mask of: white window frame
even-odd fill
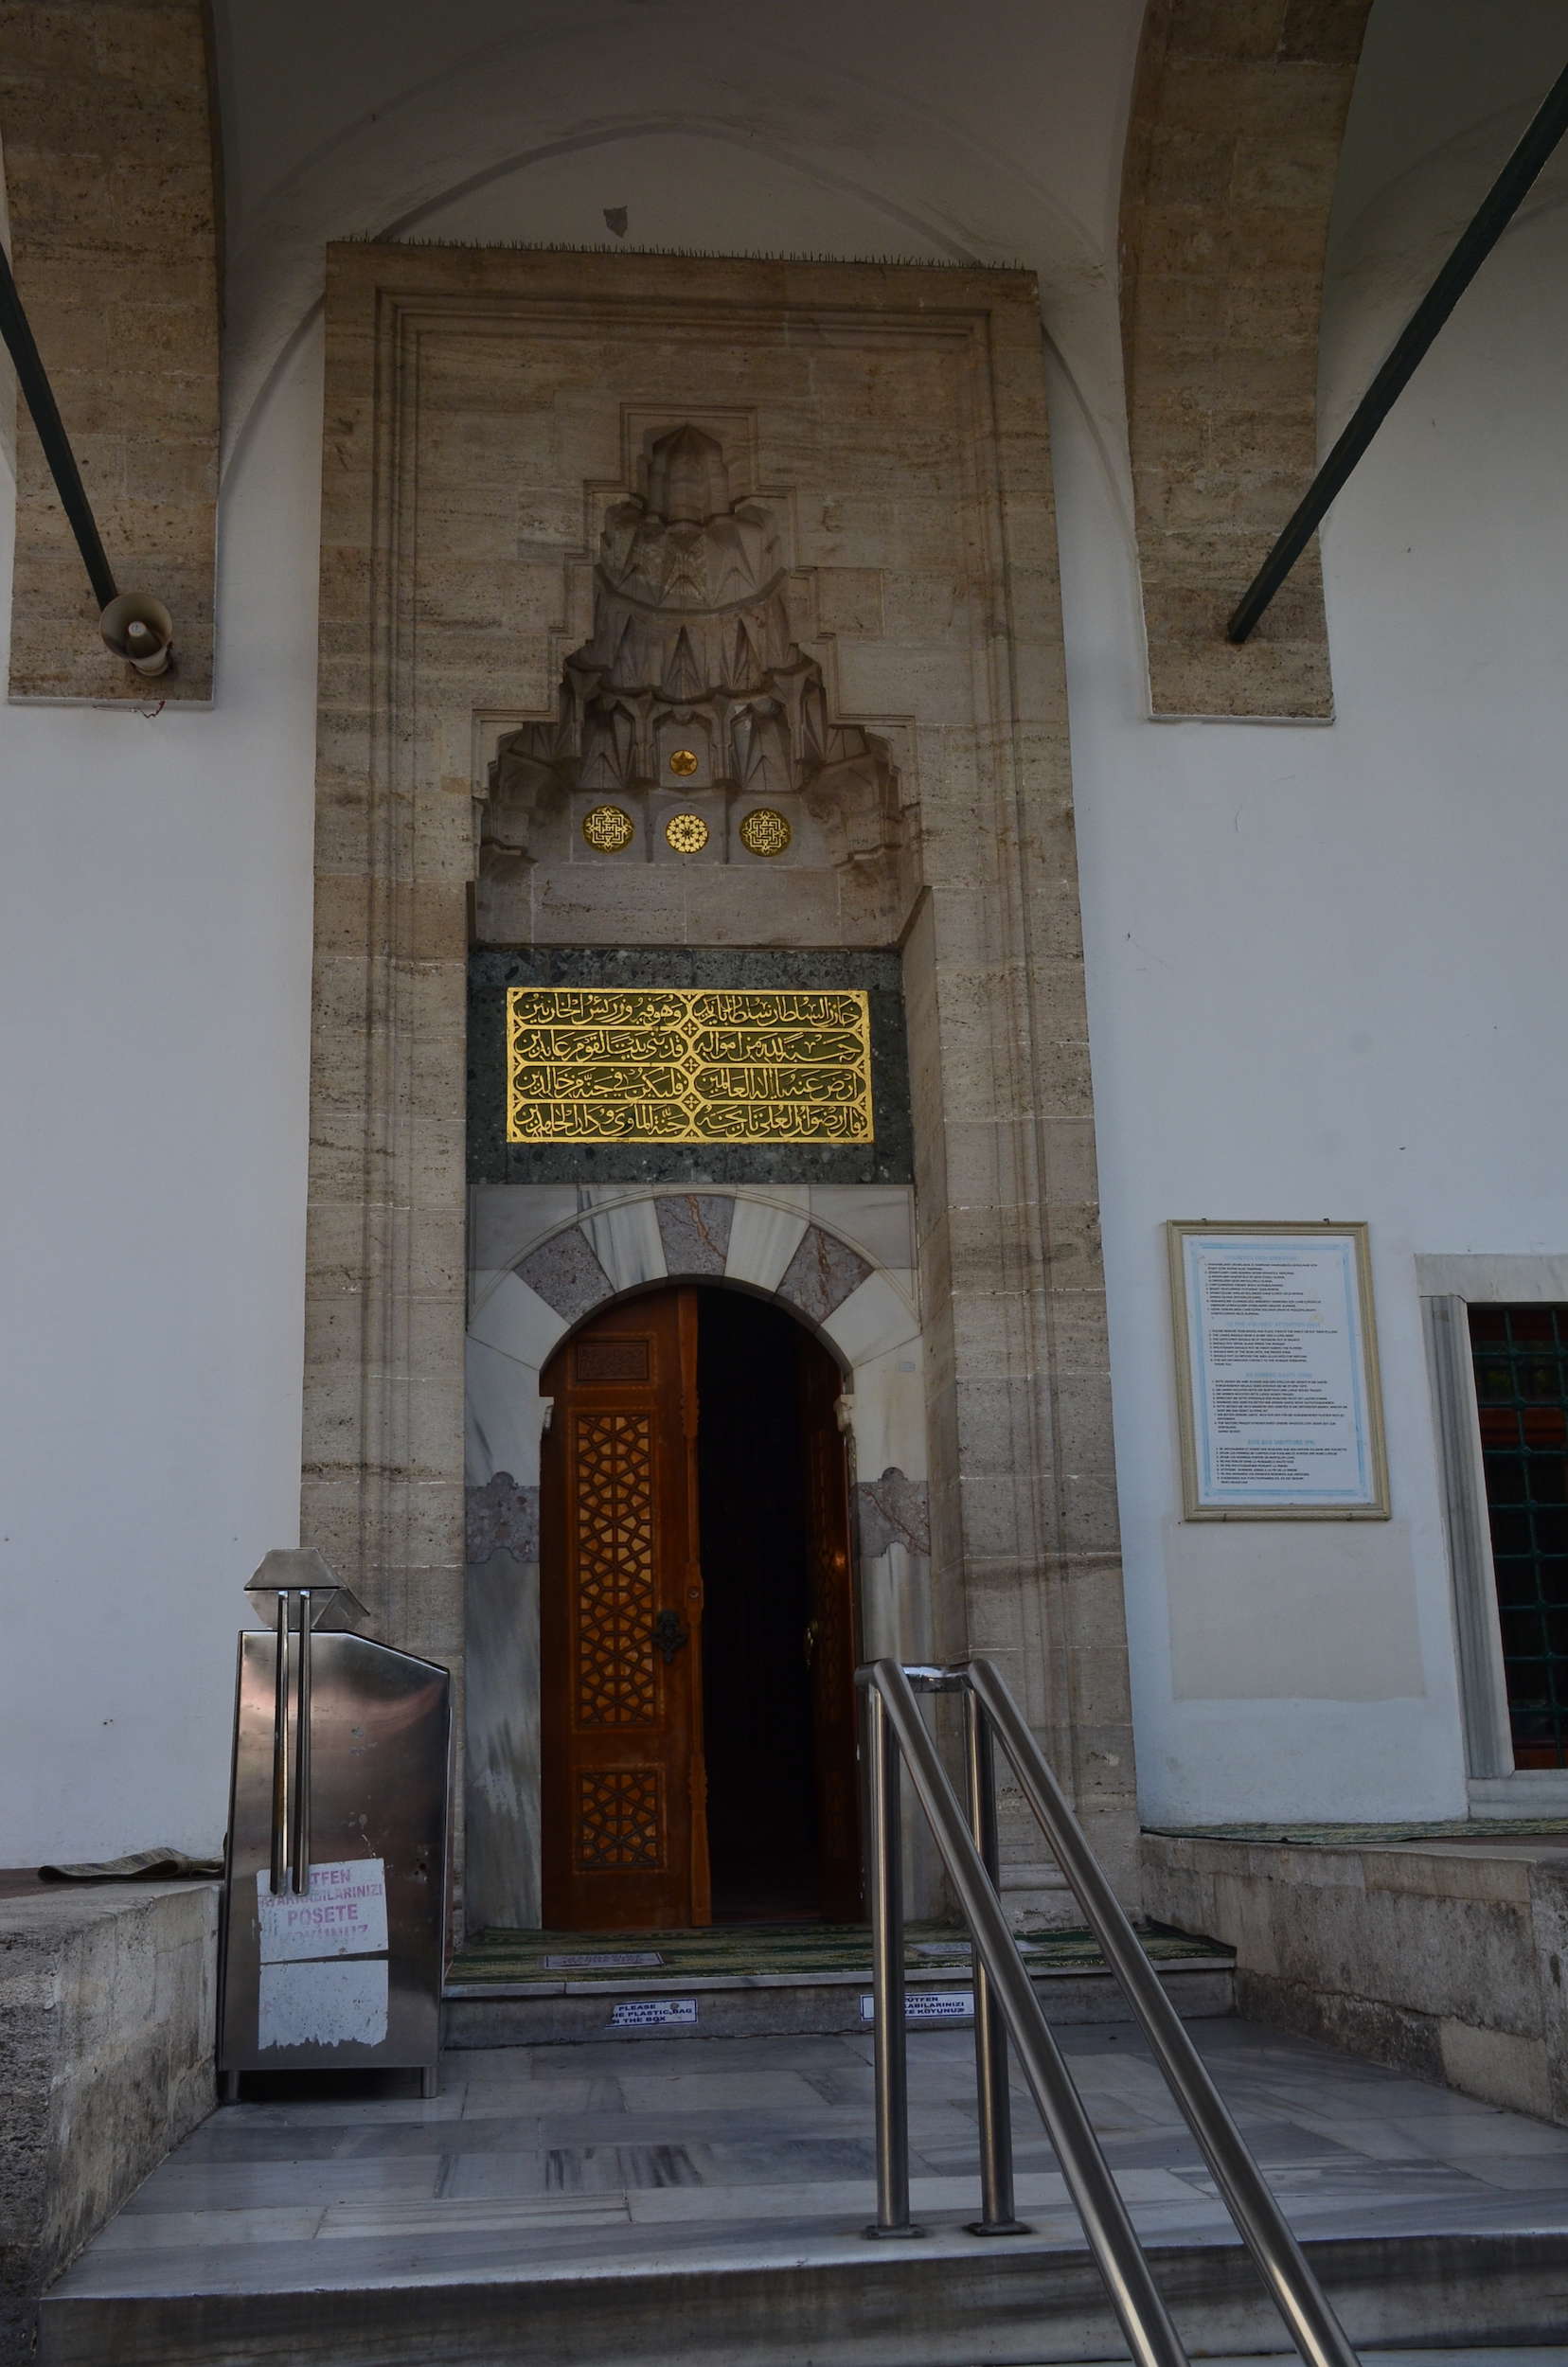
[[[1476,1817],[1528,1817],[1568,1810],[1568,1770],[1520,1770],[1514,1766],[1468,1310],[1470,1305],[1568,1303],[1568,1256],[1492,1255],[1418,1255],[1416,1260],[1436,1432],[1448,1544],[1470,1806]]]

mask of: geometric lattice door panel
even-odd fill
[[[706,1923],[709,1910],[700,1705],[702,1593],[696,1519],[696,1292],[674,1288],[612,1308],[567,1342],[543,1375],[542,1392],[555,1403],[543,1452],[542,1519],[543,1872],[544,1922],[555,1929],[604,1931]]]
[[[657,1609],[655,1587],[653,1416],[650,1412],[579,1413],[567,1416],[571,1429],[567,1476],[575,1519],[577,1614],[572,1633],[577,1717],[579,1725],[650,1725],[656,1715],[653,1626]]]

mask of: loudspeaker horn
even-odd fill
[[[155,676],[164,672],[169,662],[173,634],[172,618],[162,603],[151,596],[130,593],[117,596],[100,614],[100,632],[108,648],[143,675]]]

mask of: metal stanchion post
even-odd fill
[[[311,1875],[311,1812],[312,1624],[312,1610],[311,1591],[300,1592],[299,1665],[296,1719],[295,1777],[294,1809],[293,1881],[295,1894],[309,1894]]]
[[[910,2220],[909,2200],[904,1957],[899,1747],[879,1693],[866,1692],[863,1748],[865,1752],[866,1827],[871,1851],[870,1897],[873,1948],[874,2035],[878,2217],[864,2233],[873,2238],[912,2238],[925,2232]]]
[[[974,1990],[974,2034],[979,2115],[982,2216],[968,2231],[983,2237],[1020,2234],[1030,2231],[1015,2216],[1007,2034],[976,1935],[971,1931]],[[971,1827],[976,1848],[993,1889],[999,1889],[999,1859],[992,1744],[985,1710],[967,1686],[963,1694],[967,1787]]]
[[[289,1656],[288,1595],[280,1591],[277,1598],[275,1684],[270,1877],[270,1889],[274,1896],[284,1892],[288,1881],[288,1751]]]

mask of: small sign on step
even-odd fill
[[[663,1954],[655,1951],[592,1951],[588,1952],[547,1954],[543,1960],[544,1970],[567,1972],[582,1970],[658,1968],[664,1962]]]
[[[959,2021],[973,2018],[973,1990],[938,1991],[924,1989],[905,1991],[905,2023]],[[875,2021],[875,1997],[870,1994],[863,1994],[860,2002],[861,2020],[868,2023]]]
[[[621,2001],[613,2005],[611,2020],[612,2027],[620,2028],[695,2025],[698,2020],[697,2002],[694,1999],[679,2000]]]

